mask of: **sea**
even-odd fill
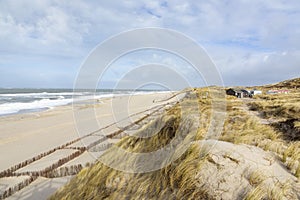
[[[136,94],[140,94],[158,92],[153,90],[111,90],[107,89],[89,90],[79,90],[73,91],[73,89],[0,89],[0,116],[12,115],[14,114],[27,113],[41,111],[54,108],[54,107],[59,106],[70,104],[76,102],[92,99],[99,99],[103,98],[123,95]]]

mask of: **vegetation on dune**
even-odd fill
[[[113,199],[168,199],[172,196],[178,198],[183,199],[187,197],[196,196],[205,198],[209,196],[199,188],[196,185],[189,177],[194,176],[201,166],[201,158],[199,161],[199,149],[195,146],[191,146],[187,152],[178,160],[170,165],[158,171],[140,174],[125,173],[113,169],[99,163],[90,169],[85,169],[63,189],[64,192],[58,192],[52,199],[106,199],[104,198]]]
[[[267,184],[262,183],[257,186],[250,192],[249,192],[245,198],[245,200],[252,200],[265,199],[269,200],[289,199],[293,199],[297,198],[292,191],[293,191],[291,184],[288,182],[281,184],[279,183],[274,186],[270,188],[265,185]]]
[[[279,88],[295,89],[297,89],[298,88],[299,90],[300,86],[300,78],[295,78],[293,79],[292,79],[284,81],[274,84],[264,86],[262,87],[268,89]]]
[[[112,199],[124,199],[128,198],[133,199],[164,199],[172,197],[183,199],[191,198],[194,196],[210,199],[209,195],[199,187],[195,183],[191,177],[194,177],[206,158],[204,153],[200,153],[199,145],[191,145],[181,156],[164,167],[153,172],[141,173],[137,174],[122,172],[108,167],[101,163],[96,163],[93,167],[84,169],[67,185],[62,190],[57,192],[52,198],[55,199],[74,199],[72,198],[89,199],[94,198],[103,199],[107,198]],[[207,123],[210,119],[210,111],[211,99],[207,89],[193,91],[185,98],[184,102],[179,103],[172,108],[166,111],[163,116],[156,119],[139,131],[136,136],[128,136],[122,139],[117,145],[123,149],[130,152],[141,153],[152,152],[165,146],[171,142],[175,136],[181,134],[187,129],[189,131],[180,136],[190,144],[195,141],[195,137],[201,138],[205,137],[203,129],[208,129]],[[116,160],[123,159],[109,150],[106,154],[107,157],[112,157]],[[200,119],[196,126],[191,124],[191,121],[197,117]],[[198,129],[198,125],[203,128]]]
[[[192,196],[197,196],[205,198],[208,197],[206,193],[196,186],[190,177],[194,176],[201,166],[201,160],[205,159],[205,157],[200,157],[200,149],[195,145],[193,145],[178,159],[160,170],[152,172],[142,173],[137,174],[133,173],[127,173],[110,168],[101,163],[97,163],[91,168],[85,169],[80,172],[76,178],[71,181],[68,185],[64,187],[63,191],[57,193],[52,199],[103,199],[107,198],[112,199],[159,199],[167,199],[173,196],[181,199]],[[159,140],[164,144],[168,143],[174,136],[174,131],[177,125],[176,118],[174,115],[165,118],[167,125],[162,128],[156,135],[148,140],[146,139],[138,139],[134,137],[128,137],[122,140],[118,145],[126,150],[134,152],[147,152],[151,149],[150,142],[155,148],[160,146]],[[110,156],[114,156],[114,159],[121,159],[117,155],[113,155],[113,151]],[[142,132],[150,129],[145,128]]]
[[[265,95],[258,96],[256,101],[249,103],[250,109],[260,112],[264,118],[271,119],[271,123],[269,127],[273,128],[275,130],[279,133],[279,137],[282,141],[283,147],[283,153],[279,156],[281,156],[282,160],[295,176],[300,177],[300,126],[299,128],[300,120],[300,95],[299,91],[295,91],[289,94]]]
[[[227,116],[222,134],[219,140],[221,140],[233,143],[238,144],[242,143],[251,145],[258,146],[267,150],[271,150],[275,152],[280,153],[282,149],[277,149],[276,146],[283,142],[279,139],[280,135],[278,132],[274,131],[274,129],[266,125],[261,124],[257,119],[250,115],[245,111],[241,109],[242,103],[241,101],[234,101],[229,101],[227,104]],[[270,145],[271,140],[274,146]]]
[[[299,119],[300,117],[300,93],[298,92],[296,93],[285,94],[267,95],[261,95],[257,97],[257,101],[256,101],[249,103],[250,108],[253,110],[260,111],[263,115],[264,117],[269,118],[273,117],[277,118],[288,119]]]
[[[271,124],[275,129],[281,132],[284,138],[288,141],[299,141],[300,139],[300,94],[299,92],[295,92],[290,94],[272,95],[265,95],[258,97],[258,100],[249,104],[250,108],[255,111],[257,111],[261,113],[263,117],[273,119],[274,123]]]
[[[227,107],[227,114],[221,136],[212,134],[217,131],[217,119],[211,119],[214,111],[222,112],[222,96],[213,99],[211,95],[219,90],[212,88],[190,89],[182,102],[169,109],[160,117],[147,124],[135,134],[144,137],[127,136],[120,141],[117,146],[129,152],[140,153],[152,152],[169,144],[179,135],[190,146],[180,157],[177,151],[172,155],[177,158],[168,164],[170,158],[166,158],[164,165],[158,170],[142,173],[123,172],[109,167],[99,162],[90,167],[84,169],[68,184],[55,193],[50,199],[216,199],[215,195],[200,183],[197,177],[208,163],[214,163],[218,166],[213,157],[207,150],[193,141],[209,139],[217,139],[236,144],[246,144],[259,147],[276,155],[281,159],[294,175],[299,177],[300,171],[299,149],[300,145],[299,141],[288,141],[284,139],[283,133],[271,126],[262,124],[254,117],[241,108],[242,102],[232,97],[227,97],[226,101]],[[241,196],[246,199],[277,199],[283,197],[293,196],[288,193],[294,189],[289,183],[282,183],[272,186],[267,184],[268,175],[259,170],[252,170],[248,178],[249,184],[252,189]],[[293,104],[286,105],[283,99],[261,96],[257,103],[251,103],[251,108],[259,111],[263,108],[273,109],[272,104],[264,101],[277,101],[275,105],[289,106]],[[123,158],[109,149],[104,156],[113,160],[124,160],[132,158]],[[283,117],[297,117],[298,113],[286,108],[281,112]],[[228,159],[238,166],[240,162],[228,153],[223,158]],[[270,111],[265,114],[272,116]],[[296,121],[295,127],[299,126]]]

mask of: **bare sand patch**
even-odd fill
[[[23,176],[19,176],[11,177],[6,177],[0,178],[0,194],[4,193],[3,192],[11,187],[13,187],[22,182],[25,181],[25,180],[30,178],[30,176],[26,176],[27,175]]]
[[[88,147],[90,145],[98,141],[102,141],[105,140],[106,137],[104,136],[96,135],[93,135],[83,138],[80,140],[66,147],[75,148]]]
[[[69,176],[65,177],[55,178],[50,179],[42,177],[40,177],[28,186],[17,192],[11,196],[6,199],[9,200],[44,200],[51,195],[59,188],[68,182],[72,177],[73,176]]]
[[[281,195],[289,195],[289,199],[297,199],[297,196],[300,192],[300,186],[296,177],[291,174],[277,158],[273,153],[265,151],[257,147],[243,144],[238,145],[227,142],[212,140],[205,140],[197,142],[203,151],[207,151],[206,160],[202,165],[200,170],[196,175],[197,185],[207,191],[214,199],[243,199],[247,194],[250,198],[251,192],[256,192],[258,186],[261,191],[260,197],[263,199],[270,197],[272,190],[278,190],[279,193],[286,192]],[[288,185],[289,186],[283,190],[284,185]]]
[[[60,149],[62,150],[58,150],[51,154],[42,158],[42,159],[36,161],[16,171],[18,173],[28,172],[39,171],[43,170],[48,167],[57,162],[61,159],[67,157],[76,152],[77,152],[77,150],[71,149]]]
[[[94,151],[93,153],[86,151],[85,151],[84,153],[72,160],[66,163],[57,169],[59,169],[65,167],[75,166],[76,165],[80,165],[84,166],[88,163],[92,163],[97,160],[98,155],[97,157]],[[100,157],[104,151],[103,152],[99,152],[98,154]]]

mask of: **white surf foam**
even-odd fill
[[[38,100],[33,102],[27,103],[8,103],[0,104],[0,115],[4,115],[17,113],[23,110],[34,110],[52,108],[58,106],[65,105],[70,103],[74,100],[70,99],[59,99],[55,100],[45,99],[41,99],[43,100]]]

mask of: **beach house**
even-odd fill
[[[230,88],[226,90],[226,94],[228,95],[235,96],[239,98],[252,97],[252,96],[249,91],[248,91],[244,89],[243,89]]]

